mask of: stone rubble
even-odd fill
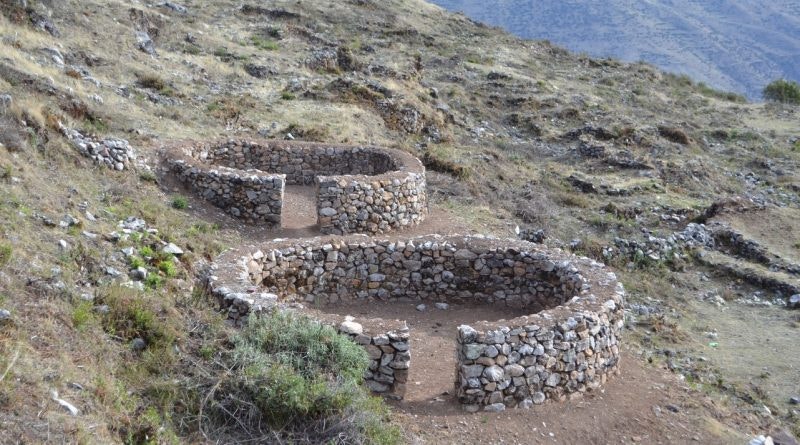
[[[85,135],[77,130],[67,128],[59,123],[59,129],[62,133],[81,154],[92,159],[97,163],[119,171],[131,168],[132,163],[136,160],[136,154],[134,149],[130,145],[127,140],[115,138],[108,138],[101,140]]]

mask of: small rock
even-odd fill
[[[529,409],[534,405],[533,401],[529,398],[525,399],[519,403],[518,408],[523,409]]]
[[[428,307],[424,304],[420,304],[416,306],[416,310],[422,312],[424,312],[427,308]]]
[[[11,312],[5,309],[0,309],[0,322],[4,322],[10,320],[11,318]]]
[[[484,407],[484,411],[489,412],[500,412],[505,411],[506,407],[503,403],[496,403],[494,404],[488,405]]]
[[[108,266],[110,267],[106,267],[105,271],[106,273],[107,274],[113,277],[117,277],[123,274],[118,270],[116,268],[112,267]]]
[[[674,413],[676,413],[680,412],[680,408],[673,404],[668,404],[664,407],[668,410]]]
[[[795,294],[790,297],[788,303],[790,308],[800,309],[800,294]]]
[[[80,414],[80,412],[75,406],[68,402],[64,400],[59,398],[57,391],[53,390],[51,394],[53,399],[56,403],[67,411],[73,416],[76,416]]]
[[[339,331],[340,331],[346,334],[355,335],[359,335],[363,333],[363,326],[360,324],[349,320],[342,323],[339,327]]]
[[[435,304],[436,309],[442,310],[446,310],[449,309],[449,305],[447,303],[439,302]]]
[[[168,243],[162,250],[162,252],[178,256],[183,255],[184,251],[176,245],[172,243]]]
[[[146,268],[144,267],[138,267],[132,271],[131,275],[133,279],[138,280],[144,280],[147,278],[148,272]]]
[[[156,55],[155,43],[154,42],[147,32],[137,31],[135,34],[137,40],[137,44],[139,49],[147,54],[152,55]]]
[[[108,314],[110,311],[110,307],[107,305],[98,305],[93,308],[94,311],[100,314]]]
[[[133,256],[136,252],[135,248],[131,247],[128,247],[121,249],[121,252],[127,257]]]
[[[130,345],[132,350],[138,352],[144,350],[146,347],[146,343],[144,339],[137,337],[132,340]]]
[[[789,403],[795,405],[800,405],[800,396],[795,396],[790,398]]]
[[[164,7],[170,9],[174,11],[182,14],[186,14],[188,12],[188,8],[182,5],[168,1],[159,4],[160,7]]]

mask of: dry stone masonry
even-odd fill
[[[624,289],[602,264],[520,240],[504,240],[475,236],[447,237],[434,235],[402,241],[375,240],[365,236],[323,237],[298,240],[276,240],[259,247],[249,247],[224,252],[215,263],[207,285],[233,323],[241,324],[250,316],[266,310],[298,309],[328,324],[332,324],[364,346],[372,361],[365,381],[373,391],[403,397],[412,352],[408,327],[400,321],[340,319],[315,309],[346,302],[399,301],[434,303],[475,303],[515,307],[522,316],[512,320],[459,327],[456,333],[457,355],[455,390],[466,410],[501,410],[507,407],[527,407],[550,400],[558,400],[599,387],[617,368],[619,355],[618,340],[623,321]]]
[[[427,213],[427,197],[424,167],[418,159],[403,151],[367,146],[349,146],[281,141],[260,141],[229,140],[220,142],[184,144],[167,149],[168,162],[172,171],[196,193],[236,217],[253,224],[262,224],[269,228],[280,227],[281,215],[285,185],[313,185],[317,190],[317,221],[321,231],[327,234],[382,233],[415,225],[421,222]]]

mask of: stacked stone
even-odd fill
[[[222,167],[207,170],[194,164],[191,160],[174,158],[169,160],[170,168],[182,182],[188,185],[192,190],[214,205],[223,209],[231,215],[252,224],[259,223],[268,227],[280,227],[285,181],[285,175],[269,174],[253,170],[245,171]]]
[[[440,239],[401,241],[360,241],[335,240],[329,243],[310,242],[272,250],[266,255],[256,252],[258,259],[248,257],[250,282],[260,284],[270,292],[324,305],[350,300],[410,298],[416,300],[444,299],[449,301],[478,302],[516,307],[544,308],[558,306],[576,294],[582,278],[567,261],[553,262],[544,253],[506,246],[494,246],[484,238],[470,238],[456,240]]]
[[[424,168],[419,160],[404,152],[376,147],[355,147],[280,141],[256,142],[232,140],[219,143],[197,144],[169,151],[170,165],[196,192],[234,216],[249,222],[267,222],[269,226],[280,225],[280,211],[275,211],[276,200],[277,178],[283,178],[285,184],[298,185],[314,185],[318,188],[317,199],[318,222],[322,233],[343,234],[358,232],[380,233],[415,225],[422,221],[427,213],[427,194]],[[271,181],[276,187],[267,187]],[[215,166],[213,170],[202,166]]]
[[[339,332],[348,336],[356,343],[364,347],[370,360],[368,368],[364,375],[365,385],[375,393],[391,395],[402,398],[405,394],[411,357],[410,350],[410,340],[409,329],[405,327],[375,335],[365,332],[362,325],[349,318],[339,326]]]
[[[518,240],[499,240],[482,237],[441,237],[436,235],[404,241],[377,241],[361,236],[272,241],[264,251],[253,248],[230,251],[218,257],[208,281],[209,288],[236,323],[252,312],[268,308],[299,307],[302,301],[324,306],[346,300],[433,300],[451,302],[478,302],[524,308],[532,315],[500,323],[482,323],[479,327],[461,326],[458,333],[456,392],[467,410],[499,410],[514,406],[526,407],[588,391],[604,383],[609,374],[616,372],[619,355],[618,339],[623,323],[624,290],[612,272],[608,274],[602,264]],[[379,335],[365,333],[361,325],[349,318],[338,329],[366,348],[371,360],[370,370],[364,377],[375,392],[403,394],[411,358],[406,326]],[[307,309],[315,318],[325,318]]]
[[[616,372],[619,355],[618,336],[622,318],[621,293],[601,306],[602,311],[575,313],[562,322],[548,327],[533,323],[516,327],[505,326],[479,333],[470,326],[460,326],[458,330],[458,362],[457,395],[467,411],[476,411],[482,408],[488,411],[499,411],[509,407],[529,407],[534,404],[541,404],[548,400],[563,400],[567,395],[595,389],[605,382],[609,374]]]
[[[60,130],[71,143],[83,155],[90,158],[98,164],[105,165],[109,168],[121,171],[129,168],[131,163],[137,158],[134,149],[130,146],[129,142],[123,139],[111,138],[100,140],[84,135],[77,130],[71,129],[61,126]]]
[[[580,155],[589,158],[601,158],[605,157],[606,153],[606,149],[605,145],[583,141],[579,144],[578,151]]]
[[[408,172],[403,177],[381,180],[362,180],[351,177],[341,177],[330,176],[318,178],[318,223],[323,233],[340,235],[350,233],[382,233],[418,224],[422,221],[426,212],[426,183],[424,174]]]

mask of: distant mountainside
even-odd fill
[[[524,38],[547,39],[574,50],[583,51],[595,56],[610,56],[629,61],[645,60],[671,72],[683,73],[717,88],[744,94],[753,99],[759,99],[764,84],[781,77],[800,81],[800,3],[796,0],[648,0],[637,1],[611,0],[600,2],[581,0],[503,0],[488,2],[481,0],[429,0],[447,9],[463,12],[471,18],[493,25],[500,26]]]

